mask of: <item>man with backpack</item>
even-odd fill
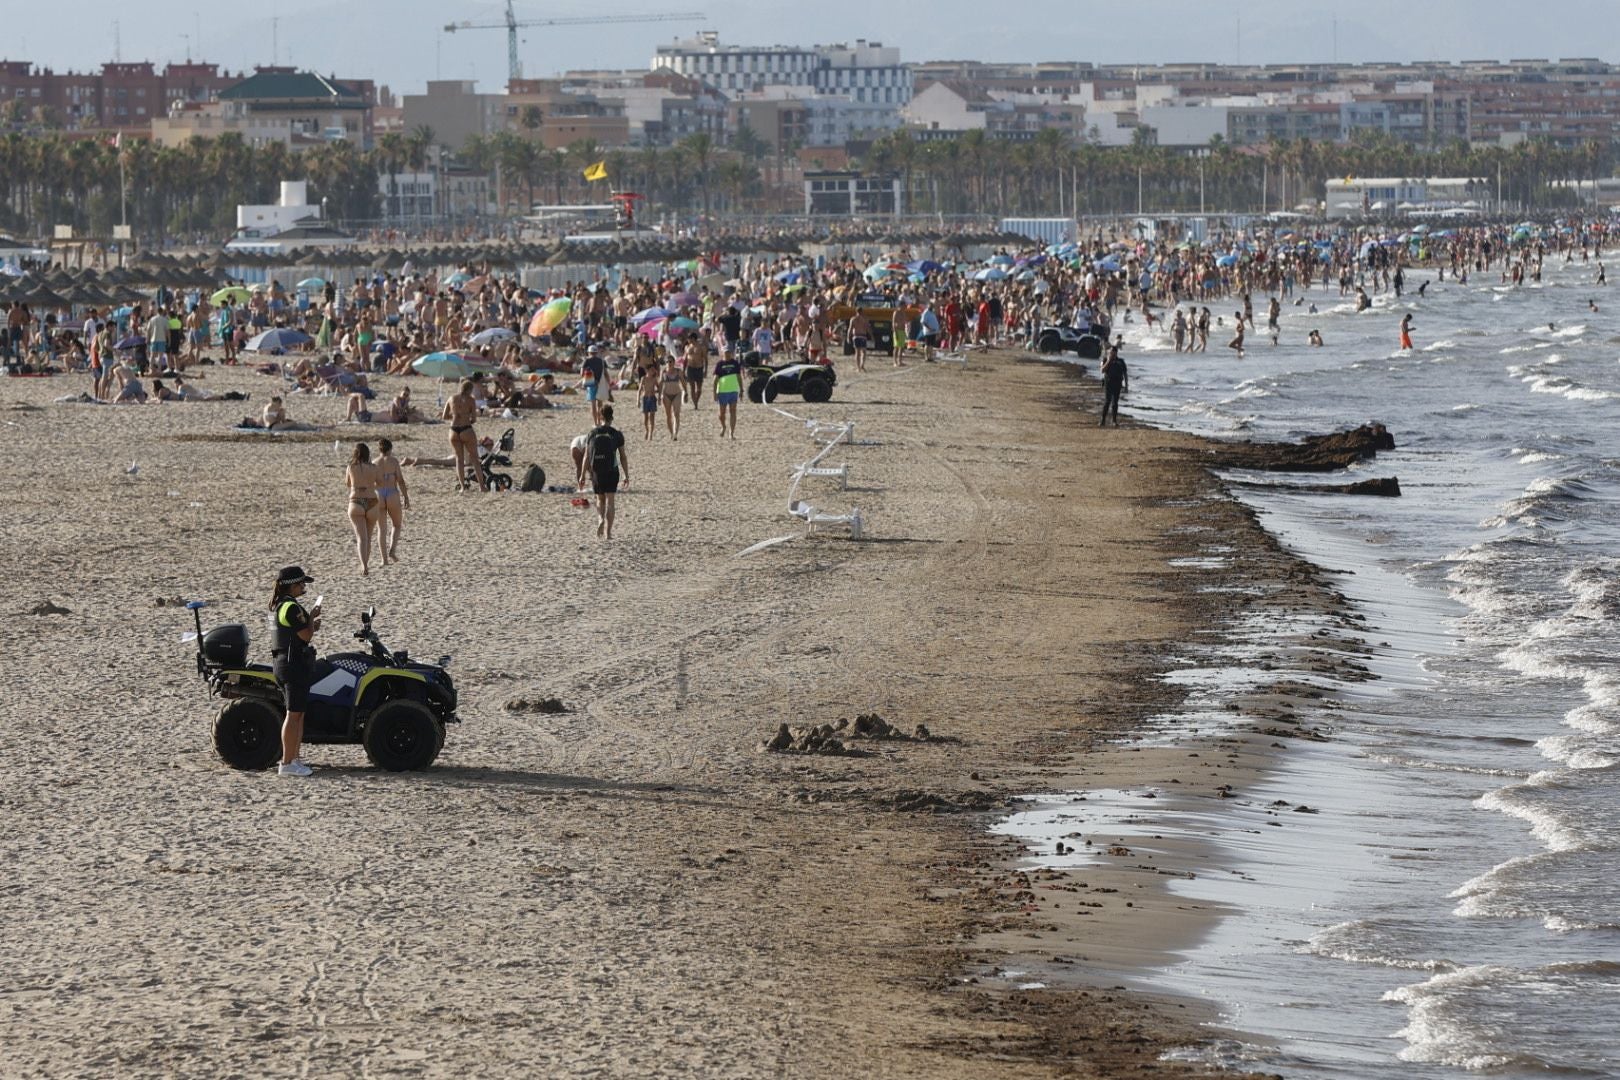
[[[597,503],[598,520],[597,535],[611,541],[614,516],[614,499],[622,477],[625,489],[629,489],[629,471],[624,435],[612,425],[614,409],[610,403],[601,406],[602,422],[587,435],[583,467],[585,475],[589,478]]]

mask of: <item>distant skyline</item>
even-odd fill
[[[1222,7],[1205,0],[1139,0],[1088,19],[1086,1],[1016,0],[993,7],[999,21],[986,20],[980,0],[931,0],[923,4],[884,5],[862,0],[819,0],[815,4],[728,0],[561,0],[548,4],[518,0],[519,19],[699,10],[708,18],[688,23],[534,29],[521,32],[520,49],[527,76],[546,77],[573,68],[646,68],[656,45],[706,29],[718,31],[723,44],[810,44],[867,39],[901,47],[903,60],[1078,61],[1151,64],[1188,61],[1270,63],[1329,61],[1360,62],[1602,56],[1620,22],[1618,0],[1422,0],[1366,0],[1338,7],[1285,0],[1242,0]],[[274,62],[386,84],[396,93],[420,92],[427,79],[476,79],[484,92],[504,87],[507,59],[504,28],[444,33],[448,21],[503,22],[504,4],[483,0],[262,0],[222,16],[197,0],[150,0],[135,6],[116,0],[73,0],[68,23],[62,6],[18,0],[0,31],[0,59],[25,59],[57,71],[92,70],[115,57],[162,64],[192,56],[238,71]]]

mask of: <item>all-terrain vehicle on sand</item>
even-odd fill
[[[375,609],[366,609],[354,638],[370,646],[369,651],[336,653],[317,660],[305,715],[304,741],[312,744],[360,744],[374,765],[389,771],[420,770],[431,765],[442,749],[447,724],[458,722],[456,689],[447,670],[449,655],[430,665],[412,660],[404,650],[392,651],[382,643],[371,625]],[[280,732],[284,716],[283,699],[270,665],[248,663],[249,635],[245,625],[228,623],[203,633],[200,610],[207,602],[194,600],[185,606],[193,612],[198,646],[196,670],[209,686],[210,695],[224,700],[213,724],[213,745],[220,759],[234,769],[263,770],[278,762],[281,753]]]
[[[1109,324],[1100,322],[1080,327],[1062,324],[1050,324],[1041,327],[1035,337],[1035,348],[1039,352],[1047,355],[1073,351],[1079,358],[1094,360],[1100,359],[1108,343],[1111,330]]]
[[[821,403],[830,400],[836,380],[836,372],[830,365],[799,363],[775,366],[749,361],[746,365],[747,378],[746,393],[749,400],[756,404],[774,402],[778,396],[785,394],[799,394],[806,402]]]

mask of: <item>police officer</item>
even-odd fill
[[[315,652],[310,642],[320,625],[321,608],[317,606],[307,612],[298,601],[313,580],[298,565],[281,568],[276,580],[271,600],[272,652],[274,676],[283,693],[286,713],[282,733],[282,756],[278,771],[279,775],[308,777],[313,771],[298,757],[303,735],[304,715],[314,668]]]
[[[1123,335],[1117,335],[1113,343],[1108,346],[1101,368],[1105,392],[1105,396],[1100,426],[1106,426],[1111,412],[1116,428],[1118,425],[1118,410],[1121,393],[1128,389],[1128,370],[1121,353],[1123,342]]]

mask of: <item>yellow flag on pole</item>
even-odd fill
[[[586,181],[595,181],[607,179],[608,174],[606,168],[605,159],[590,165],[583,170],[583,176]]]

